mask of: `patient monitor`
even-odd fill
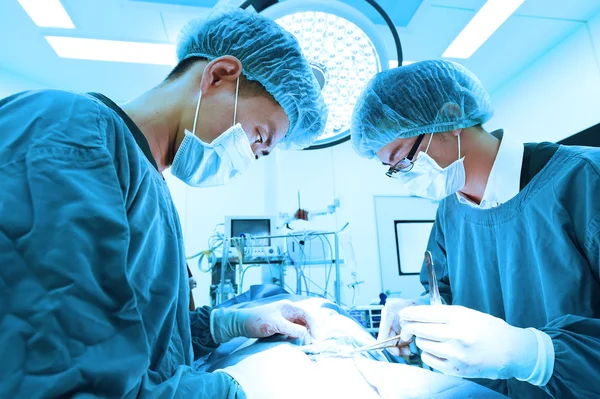
[[[224,226],[225,236],[232,238],[229,256],[234,258],[241,257],[243,259],[251,259],[263,257],[270,257],[280,255],[280,245],[278,245],[277,239],[268,237],[276,234],[276,221],[274,216],[226,216]],[[238,253],[241,249],[242,254]]]

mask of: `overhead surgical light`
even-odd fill
[[[324,98],[329,110],[329,115],[325,130],[310,149],[329,147],[348,140],[352,111],[359,95],[364,87],[375,74],[388,68],[389,60],[385,47],[375,26],[371,20],[354,8],[338,1],[292,0],[283,1],[269,0],[248,0],[239,7],[246,8],[252,5],[257,12],[274,20],[296,37],[321,87]],[[400,42],[394,25],[387,15],[374,0],[365,0],[380,13],[392,31],[397,49],[393,57],[402,62],[402,54]]]
[[[488,0],[479,11],[461,32],[442,55],[442,57],[467,59],[472,56],[479,48],[526,0]]]
[[[47,28],[57,28],[74,29],[75,27],[69,16],[59,0],[18,0],[19,3],[37,26]]]

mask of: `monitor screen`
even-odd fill
[[[245,234],[253,236],[253,237],[266,236],[271,234],[271,219],[231,219],[231,237],[239,237]],[[245,244],[246,246],[257,247],[267,247],[271,245],[271,241],[268,237],[264,239],[257,239],[247,240]]]

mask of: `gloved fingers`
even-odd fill
[[[312,316],[310,312],[303,308],[291,302],[287,303],[284,303],[281,309],[282,316],[288,321],[296,325],[304,326],[304,333],[308,332],[313,338],[318,339],[319,335],[318,324],[315,317]]]
[[[450,365],[447,359],[440,358],[434,355],[427,352],[421,352],[421,361],[433,369],[449,375],[453,375],[454,374],[449,374],[450,370]]]
[[[408,329],[401,329],[400,334],[400,342],[408,342],[412,340],[413,338],[413,333]]]
[[[399,334],[400,334],[400,327],[399,310],[395,309],[395,306],[391,305],[387,305],[382,312],[379,333],[377,339],[378,341],[382,341],[390,338]]]
[[[412,306],[404,308],[400,312],[400,317],[402,321],[420,322],[427,323],[448,323],[453,319],[455,311],[453,306],[441,306],[419,305],[417,306]]]
[[[386,348],[388,352],[395,356],[400,356],[401,354],[401,349],[405,349],[404,348],[392,347],[388,347],[390,348]]]
[[[417,337],[425,338],[434,341],[443,342],[451,340],[455,338],[454,330],[447,324],[430,323],[412,322],[405,322],[401,322],[402,331],[416,336]]]
[[[284,319],[279,322],[276,327],[277,333],[287,336],[291,338],[302,338],[309,333],[308,332],[307,328],[303,326],[289,321]]]
[[[416,337],[415,343],[422,351],[441,359],[450,359],[454,357],[453,354],[455,351],[450,343],[446,342],[441,342],[419,337]]]
[[[266,338],[274,335],[279,333],[280,327],[275,323],[271,320],[259,317],[257,318],[249,318],[245,323],[245,336],[249,338]]]
[[[383,322],[386,321],[382,319],[382,323],[380,324],[379,333],[378,331],[377,341],[382,341],[386,339],[391,338],[392,334],[392,330],[391,326],[387,323]]]
[[[390,347],[385,349],[391,354],[395,356],[410,356],[411,354],[410,348],[407,346],[403,346],[405,347]]]
[[[411,351],[409,347],[407,346],[400,348],[400,354],[403,356],[409,356],[411,355]]]

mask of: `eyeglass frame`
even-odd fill
[[[414,158],[417,151],[425,135],[426,134],[420,134],[417,138],[416,142],[412,146],[408,154],[397,162],[386,171],[386,176],[392,178],[395,173],[400,172],[406,173],[413,169],[414,163]],[[409,161],[409,165],[404,168],[398,168],[399,164],[405,161]]]

